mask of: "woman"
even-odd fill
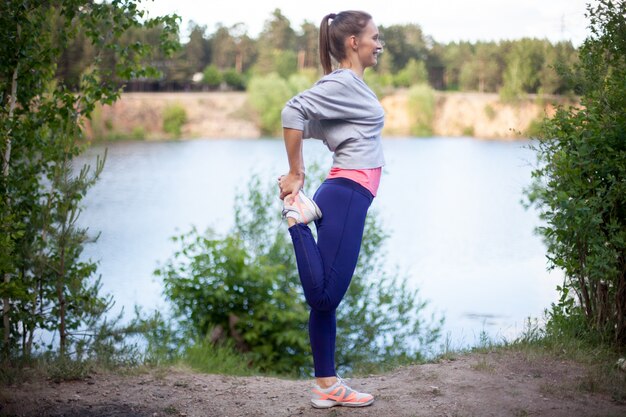
[[[282,118],[284,137],[289,163],[289,172],[279,178],[280,197],[284,202],[283,215],[287,220],[295,251],[299,274],[307,302],[311,306],[309,332],[314,361],[316,382],[313,389],[312,405],[318,408],[326,408],[338,405],[359,407],[373,404],[373,395],[355,392],[336,376],[334,364],[336,325],[335,311],[348,288],[357,263],[367,211],[378,189],[384,159],[381,142],[381,133],[384,123],[384,112],[376,96],[363,80],[364,69],[375,65],[382,48],[377,28],[369,14],[358,11],[345,11],[325,16],[320,27],[320,56],[325,75],[310,89],[292,98],[283,109]],[[305,177],[302,150],[303,138],[320,138],[333,153],[333,164],[328,176],[311,200],[302,191]],[[316,223],[318,238],[316,243],[307,224],[312,221]],[[339,68],[332,71],[331,56],[339,63]]]

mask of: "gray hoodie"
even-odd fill
[[[297,95],[287,102],[282,112],[282,124],[284,128],[289,128],[303,131],[303,137],[321,139],[333,153],[333,167],[349,169],[361,169],[376,168],[384,165],[384,158],[381,140],[381,132],[384,125],[384,111],[375,94],[354,72],[348,69],[338,69],[320,79],[312,88]]]

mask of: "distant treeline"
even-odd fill
[[[544,39],[527,38],[494,42],[465,42],[439,43],[424,33],[418,24],[379,26],[386,47],[378,65],[369,75],[368,82],[374,82],[379,87],[403,87],[426,82],[437,90],[496,92],[508,97],[526,93],[565,94],[575,91],[576,87],[571,81],[558,75],[554,68],[560,65],[570,66],[577,60],[577,51],[569,41],[554,43]],[[243,90],[253,75],[265,75],[275,72],[285,79],[299,71],[319,71],[318,42],[318,24],[306,21],[297,30],[277,8],[265,23],[264,28],[256,39],[248,35],[245,25],[239,24],[229,27],[218,25],[213,33],[209,33],[206,27],[192,24],[188,41],[170,58],[160,57],[151,63],[162,71],[159,79],[125,79],[119,76],[118,83],[126,85],[126,91],[184,91],[226,89]],[[76,89],[80,75],[88,70],[96,53],[85,40],[86,36],[78,36],[70,46],[65,49],[58,67],[58,76],[70,86]],[[138,41],[156,45],[161,35],[160,28],[128,30],[122,41],[126,46]],[[103,58],[115,74],[115,55],[112,51]]]

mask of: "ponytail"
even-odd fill
[[[320,24],[319,39],[319,46],[320,60],[325,75],[332,73],[332,64],[331,57],[338,61],[344,60],[346,56],[345,45],[345,41],[349,36],[360,35],[363,30],[372,18],[368,13],[360,11],[344,11],[337,14],[332,13],[325,16]],[[332,18],[332,24],[329,22]]]
[[[320,61],[323,67],[324,75],[326,75],[332,72],[331,56],[330,47],[330,34],[329,32],[330,28],[329,19],[336,19],[336,14],[332,13],[327,15],[323,18],[320,26],[319,39],[319,45]]]

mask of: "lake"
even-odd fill
[[[527,142],[484,141],[468,138],[384,139],[386,164],[379,193],[371,207],[379,213],[384,227],[391,235],[385,248],[390,268],[397,268],[429,303],[428,312],[445,315],[444,332],[453,348],[478,344],[482,331],[494,339],[513,338],[523,330],[525,319],[530,316],[540,318],[544,309],[559,298],[554,287],[562,282],[562,273],[546,271],[545,246],[533,230],[540,224],[537,213],[522,207],[523,189],[530,184],[535,157]],[[102,275],[103,292],[112,294],[116,302],[114,313],[124,308],[129,317],[136,303],[145,310],[168,310],[162,295],[162,284],[153,275],[153,270],[176,250],[169,238],[194,226],[201,230],[211,227],[218,233],[227,233],[234,223],[233,207],[236,193],[245,189],[250,173],[258,173],[273,181],[288,169],[283,140],[262,139],[258,140],[198,140],[163,142],[133,142],[108,144],[108,159],[100,180],[87,195],[80,223],[93,233],[102,233],[96,243],[87,245],[83,256],[99,261],[98,273]],[[320,161],[327,169],[332,157],[320,141],[305,141],[305,162]],[[105,144],[91,147],[80,159],[78,163],[92,160],[104,152]]]

